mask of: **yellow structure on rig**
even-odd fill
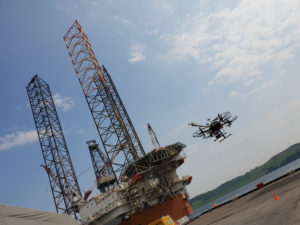
[[[164,216],[150,223],[149,225],[175,225],[175,223],[172,218],[168,215],[166,216]]]

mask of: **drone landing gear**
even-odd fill
[[[226,136],[221,140],[218,142],[221,142],[228,138],[228,137],[232,135],[230,134]],[[215,139],[214,141],[218,140],[219,139]]]

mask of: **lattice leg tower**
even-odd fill
[[[45,165],[42,165],[45,169],[48,175],[49,180],[56,209],[58,213],[63,213],[71,215],[78,219],[76,203],[81,197],[80,188],[75,173],[60,123],[54,103],[49,86],[46,82],[36,75],[35,75],[26,87],[35,123],[44,160]]]
[[[64,37],[64,40],[81,86],[96,126],[109,164],[116,179],[116,183],[118,184],[122,173],[128,164],[145,155],[145,153],[129,117],[110,76],[104,67],[100,67],[89,42],[79,23],[76,20]]]

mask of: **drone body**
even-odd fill
[[[208,119],[209,122],[205,125],[199,125],[193,122],[188,125],[194,126],[199,128],[197,129],[193,135],[193,137],[201,137],[205,139],[213,137],[215,138],[214,141],[220,140],[218,141],[221,142],[230,136],[232,134],[227,134],[224,129],[224,127],[230,127],[233,121],[237,120],[237,116],[232,116],[229,112],[225,112],[221,114],[218,114],[216,118],[212,120]]]

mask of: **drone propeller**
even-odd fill
[[[237,118],[236,114],[234,117],[233,115],[233,119],[232,117],[231,122],[235,121]]]
[[[222,116],[222,114],[218,114],[218,118],[219,118],[222,123],[224,120]]]
[[[233,116],[233,117],[231,116],[225,121],[224,125],[228,126],[229,128],[233,122],[237,119],[237,116]],[[232,119],[230,118],[232,117]]]

